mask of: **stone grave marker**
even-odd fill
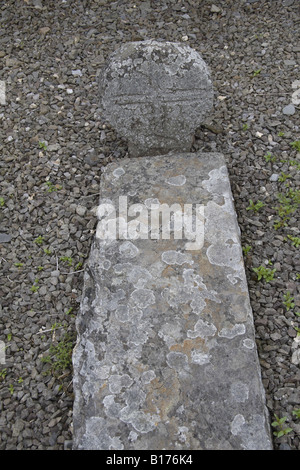
[[[190,151],[192,144],[194,130],[203,122],[207,114],[211,110],[213,96],[209,70],[200,55],[187,45],[179,43],[145,41],[125,44],[113,54],[102,76],[100,87],[104,112],[110,122],[114,126],[118,133],[128,140],[130,157],[136,157],[165,154],[171,151]]]
[[[182,44],[146,42],[125,44],[113,55],[103,76],[102,91],[107,114],[116,128],[129,140],[131,153],[140,157],[120,159],[108,165],[102,174],[98,212],[98,226],[85,273],[81,308],[77,320],[78,340],[73,354],[75,399],[73,413],[74,449],[121,450],[213,450],[272,449],[272,442],[255,341],[255,334],[241,247],[239,230],[224,156],[219,153],[189,153],[192,133],[212,107],[212,87],[206,65],[196,52]]]

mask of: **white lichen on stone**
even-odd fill
[[[191,255],[183,253],[179,251],[174,250],[170,250],[164,252],[161,257],[163,261],[167,264],[172,265],[181,265],[185,263],[192,265],[194,262]]]
[[[113,171],[113,175],[115,178],[119,178],[120,177],[124,174],[125,174],[125,172],[124,168],[120,167],[118,168]]]
[[[189,431],[188,427],[184,426],[179,426],[178,429],[177,435],[179,436],[178,439],[181,442],[186,442],[187,436],[188,431]]]
[[[135,289],[131,294],[130,298],[131,297],[136,305],[140,308],[143,309],[150,305],[155,303],[155,296],[151,289]]]
[[[196,323],[192,332],[192,330],[188,330],[186,335],[190,338],[195,338],[199,337],[204,338],[208,337],[213,336],[217,333],[217,328],[211,323],[206,322],[201,319],[199,319]]]
[[[245,348],[250,349],[254,349],[255,347],[255,343],[252,339],[248,338],[244,339],[242,343]]]
[[[119,252],[125,257],[123,258],[132,258],[136,257],[139,253],[139,249],[130,241],[126,241],[122,243],[119,248]]]
[[[192,363],[201,365],[208,364],[210,361],[210,355],[201,351],[194,350],[191,354],[191,359]]]
[[[111,375],[108,380],[110,393],[119,394],[122,388],[127,388],[131,386],[133,382],[133,379],[127,374],[123,374],[125,375]]]
[[[240,402],[245,402],[249,397],[249,389],[248,385],[240,381],[234,382],[236,383],[231,384],[230,391],[232,396],[235,401]]]
[[[186,182],[186,177],[183,175],[178,175],[176,176],[170,177],[165,180],[167,184],[175,186],[183,186]]]
[[[153,380],[155,379],[156,375],[154,371],[153,370],[149,370],[142,373],[141,378],[142,383],[144,384],[148,384]]]
[[[187,355],[183,353],[179,352],[171,352],[166,356],[167,360],[167,364],[172,368],[179,372],[189,369],[189,363]]]
[[[245,334],[246,330],[245,325],[243,324],[236,324],[232,327],[228,327],[222,328],[222,329],[218,334],[219,337],[224,337],[230,339],[234,338],[236,336]]]
[[[232,434],[237,435],[240,433],[242,428],[245,423],[245,419],[243,415],[239,414],[235,416],[231,424],[231,430]]]

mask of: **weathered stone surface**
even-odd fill
[[[75,401],[73,411],[74,449],[176,450],[219,449],[272,449],[272,444],[256,348],[253,323],[237,222],[225,163],[222,154],[182,154],[119,160],[107,166],[102,179],[98,229],[87,267],[80,313],[77,320],[78,340],[73,356]],[[178,204],[186,210],[185,204],[199,205],[193,219],[196,227],[194,241],[186,238],[193,231],[183,231],[184,237],[175,239],[172,232],[168,240],[167,221],[162,219],[159,232],[150,222],[145,210],[159,203],[175,209],[173,224],[180,211]],[[103,221],[110,218],[111,232],[117,217],[121,235],[118,239],[103,239]],[[128,197],[128,211],[124,211],[124,198]]]
[[[102,98],[102,104],[106,118],[115,128],[118,133],[129,141],[129,150],[130,156],[157,155],[164,154],[174,150],[184,152],[191,149],[193,135],[195,130],[205,119],[211,110],[213,97],[212,85],[208,68],[199,54],[187,45],[180,43],[150,41],[126,43],[113,53],[100,79],[100,90]]]

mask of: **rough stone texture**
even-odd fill
[[[43,356],[48,356],[50,346],[58,344],[65,331],[73,334],[83,285],[84,255],[89,254],[97,219],[91,209],[98,204],[100,168],[116,158],[126,157],[127,146],[105,122],[97,105],[99,101],[97,77],[104,61],[121,43],[151,38],[182,41],[198,51],[211,69],[215,93],[214,109],[210,117],[214,125],[223,128],[223,132],[201,127],[197,129],[193,151],[220,151],[225,155],[242,237],[242,246],[251,246],[250,252],[244,256],[267,403],[271,416],[287,417],[286,424],[294,430],[279,438],[274,436],[274,448],[288,447],[300,451],[299,421],[293,412],[300,404],[289,398],[300,390],[300,367],[292,362],[293,353],[300,348],[295,327],[300,328],[300,318],[294,313],[300,310],[300,284],[296,274],[300,272],[300,251],[287,236],[299,236],[300,210],[296,211],[286,227],[276,231],[273,226],[277,217],[278,193],[299,190],[299,168],[288,163],[300,157],[290,143],[299,139],[299,108],[294,99],[299,79],[299,1],[287,8],[284,1],[244,3],[233,0],[219,3],[215,0],[189,1],[158,0],[154,2],[129,2],[41,0],[44,9],[32,8],[33,0],[16,2],[1,2],[0,52],[1,78],[6,84],[6,105],[0,108],[0,183],[4,206],[0,207],[1,232],[13,235],[10,243],[1,243],[1,318],[0,339],[6,343],[6,378],[0,382],[2,404],[0,450],[63,450],[65,440],[72,440],[72,411],[73,403],[72,372],[59,379],[47,374],[50,364],[41,361]],[[277,269],[272,282],[258,281],[252,269],[262,265]],[[294,298],[296,307],[287,311],[282,301],[288,290]],[[282,172],[291,176],[286,182],[269,182],[270,175]],[[12,436],[13,425],[20,419],[24,420],[25,428],[17,437]],[[263,202],[265,206],[257,212],[247,210],[250,200]],[[295,114],[288,116],[281,111],[290,102],[297,108]],[[85,217],[78,216],[75,209],[78,204],[87,206]],[[64,188],[49,193],[45,180]],[[59,259],[64,255],[73,258],[72,267]],[[31,292],[35,278],[39,278],[39,292]],[[48,427],[54,416],[62,419],[55,427]],[[221,7],[221,13],[211,13],[212,3]],[[270,152],[277,162],[266,162],[265,155]],[[41,26],[51,27],[46,35],[39,34]],[[83,263],[76,274],[62,275],[75,270],[78,262]],[[45,237],[40,247],[33,241],[39,236]],[[49,145],[60,144],[58,151],[48,151]],[[74,76],[72,70],[82,70],[82,77]],[[47,151],[40,148],[39,141],[47,143]],[[64,325],[53,333],[53,323]],[[46,296],[39,293],[42,287],[47,290]],[[296,62],[294,66],[285,64],[287,60]],[[53,254],[47,255],[43,248],[49,249]],[[259,69],[260,73],[252,78],[253,72]],[[14,389],[13,395],[9,389],[11,383]],[[74,311],[66,315],[71,306]]]
[[[118,133],[129,141],[129,152],[131,156],[154,155],[164,154],[174,150],[183,152],[190,151],[194,132],[197,127],[204,121],[211,109],[213,96],[212,85],[208,68],[199,53],[182,43],[160,42],[151,40],[124,44],[110,57],[108,64],[100,78],[100,87],[102,98],[102,104],[106,118],[116,129]]]
[[[98,229],[86,270],[80,314],[77,319],[78,341],[73,355],[75,400],[73,414],[74,434],[73,449],[165,449],[170,450],[185,449],[271,449],[272,445],[254,335],[253,319],[249,299],[237,222],[225,163],[222,154],[208,153],[204,154],[185,154],[120,160],[107,166],[102,178],[100,203],[119,207],[119,196],[128,196],[128,205],[137,210],[155,203],[166,204],[198,204],[204,207],[205,224],[203,237],[203,219],[196,232],[198,247],[185,239],[163,239],[163,219],[160,232],[144,238],[102,240]],[[142,211],[140,219],[140,228],[147,227],[145,215]],[[127,227],[137,217],[132,210]],[[126,217],[117,210],[119,220]]]

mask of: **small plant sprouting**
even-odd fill
[[[300,170],[300,162],[296,160],[290,160],[289,162],[290,166],[296,166],[296,169],[299,170]]]
[[[34,241],[37,245],[42,245],[44,241],[44,237],[42,237],[41,235],[37,237]]]
[[[48,255],[51,255],[52,253],[50,249],[44,248],[44,253]]]
[[[292,147],[293,148],[297,150],[297,152],[300,152],[300,140],[297,140],[295,141],[290,144]]]
[[[274,229],[277,230],[280,228],[287,226],[287,223],[285,221],[281,220],[276,220],[273,225]]]
[[[259,68],[257,71],[256,69],[253,73],[252,77],[254,77],[258,76],[261,72],[261,71]]]
[[[39,290],[39,286],[37,285],[39,281],[38,279],[35,279],[34,283],[31,288],[30,287],[31,292],[35,293],[36,292]]]
[[[41,141],[39,141],[39,148],[44,149],[42,150],[47,150],[47,146],[45,142]]]
[[[280,131],[279,133],[278,131],[278,136],[281,137],[282,137],[286,134],[282,131]]]
[[[300,337],[300,328],[295,326],[294,327],[294,328],[297,333],[297,337]]]
[[[61,372],[72,367],[72,353],[75,339],[71,334],[66,333],[56,346],[51,345],[49,351],[49,355],[43,358],[42,357],[42,362],[48,363],[51,365],[48,373]]]
[[[285,426],[285,424],[284,424],[287,419],[287,417],[285,417],[279,418],[278,415],[274,414],[275,418],[275,421],[272,422],[272,426],[278,428],[278,431],[275,431],[273,432],[274,436],[278,437],[278,438],[291,432],[293,430],[289,427]]]
[[[283,172],[281,172],[281,174],[278,179],[281,183],[282,182],[286,181],[286,179],[291,178],[291,176],[287,174],[286,174]]]
[[[274,163],[276,160],[276,156],[272,156],[272,155],[269,151],[264,157],[266,161],[266,162],[270,162]]]
[[[9,390],[11,394],[12,396],[14,392],[14,389],[13,384],[9,384]]]
[[[295,305],[293,301],[295,299],[290,295],[292,294],[288,291],[287,293],[283,295],[284,299],[283,303],[285,306],[287,311],[288,311],[293,308],[294,308]]]
[[[286,236],[292,241],[292,245],[296,247],[296,248],[300,247],[300,237],[294,237],[290,235]]]
[[[23,263],[19,262],[14,263],[15,266],[19,268],[21,268],[23,265]]]
[[[46,181],[45,183],[48,187],[47,191],[50,192],[58,191],[58,190],[62,189],[62,186],[61,186],[57,184],[55,185],[49,181]]]
[[[280,205],[275,207],[279,216],[279,220],[275,220],[274,227],[277,231],[278,228],[285,227],[289,224],[286,223],[290,220],[291,215],[296,211],[300,204],[300,190],[294,190],[290,188],[284,193],[277,194],[277,198],[280,204]]]
[[[292,414],[298,419],[300,419],[300,408],[298,408],[294,410],[293,409]]]
[[[1,370],[0,373],[0,378],[1,380],[5,380],[5,378],[7,374],[7,369],[5,368]]]
[[[246,122],[242,127],[242,130],[245,131],[247,130],[249,126],[248,125]]]
[[[73,262],[73,261],[72,257],[65,256],[61,256],[63,257],[60,257],[60,260],[64,262],[67,262],[68,266],[72,266]]]
[[[245,209],[248,210],[254,210],[252,211],[257,212],[265,205],[262,201],[258,200],[258,201],[255,205],[254,203],[250,198],[250,202],[249,206]]]
[[[267,282],[269,282],[272,280],[273,280],[276,269],[274,268],[273,270],[265,267],[261,265],[257,268],[252,268],[253,270],[257,275],[258,281],[262,279],[263,279]]]
[[[5,204],[4,198],[1,196],[0,199],[0,207],[3,207]]]
[[[247,245],[243,247],[242,248],[243,252],[246,256],[248,254],[251,249],[251,246]]]

